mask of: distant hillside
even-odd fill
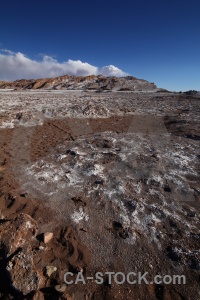
[[[59,90],[63,89],[72,90],[97,90],[101,91],[105,90],[112,91],[128,91],[151,90],[156,89],[156,85],[145,80],[136,78],[131,76],[123,77],[119,78],[115,77],[106,77],[101,75],[97,76],[93,75],[89,76],[78,76],[80,77],[65,75],[57,77],[53,78],[33,79],[28,80],[24,79],[18,80],[11,82],[0,81],[0,89],[42,89]]]

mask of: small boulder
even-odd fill
[[[49,278],[56,270],[57,272],[57,267],[53,266],[46,266],[46,274]]]
[[[62,284],[60,285],[56,285],[55,287],[56,291],[61,292],[59,293],[64,293],[66,290],[66,284]]]
[[[48,232],[44,234],[44,243],[47,244],[53,237],[53,233],[52,232]]]

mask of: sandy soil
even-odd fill
[[[200,124],[200,96],[168,93],[145,93],[127,92],[119,93],[69,92],[65,91],[53,92],[13,92],[0,93],[0,210],[1,214],[0,225],[1,244],[0,255],[0,287],[1,299],[160,299],[199,299],[199,272],[200,268],[199,241],[199,215],[200,185],[199,180],[200,166],[199,162]],[[105,275],[103,284],[99,285],[93,280],[88,280],[86,285],[80,284],[65,285],[63,280],[65,272],[72,271],[75,279],[80,269],[85,277],[92,276],[97,272],[147,272],[150,282],[155,275],[186,275],[186,284],[127,284],[118,285],[114,282],[110,285]],[[45,245],[43,235],[48,232],[53,232],[53,238]],[[48,277],[47,270],[50,265],[57,268]]]

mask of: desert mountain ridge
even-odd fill
[[[22,79],[10,82],[4,81],[0,81],[0,89],[7,89],[24,90],[37,89],[60,90],[64,89],[69,90],[96,90],[101,91],[105,90],[112,91],[132,91],[149,90],[153,90],[157,88],[155,84],[148,81],[131,76],[121,77],[113,77],[115,76],[107,77],[102,75],[78,76],[64,75],[57,77],[52,78],[30,79]]]

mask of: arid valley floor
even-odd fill
[[[0,95],[0,269],[0,299],[48,299],[99,300],[103,299],[152,300],[200,300],[200,230],[199,215],[200,193],[200,95],[151,91],[147,92],[107,92],[54,90],[6,91],[1,90]],[[148,272],[149,282],[156,275],[185,275],[187,284],[123,284],[109,283],[106,275],[103,284],[99,285],[93,280],[88,280],[86,284],[64,284],[64,274],[69,271],[73,273],[75,279],[79,270],[86,276],[93,276],[97,272],[122,272],[126,274],[130,272]],[[49,242],[45,243],[44,234],[54,233]]]

